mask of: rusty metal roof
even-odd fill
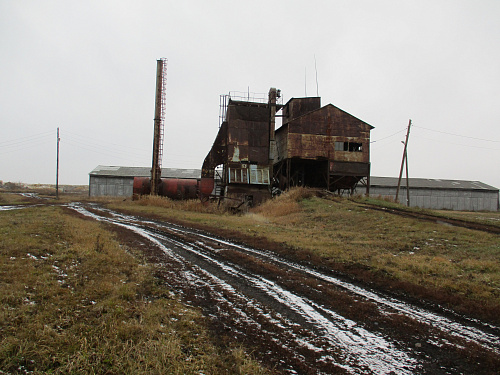
[[[114,166],[105,166],[99,165],[94,170],[89,173],[89,175],[94,176],[123,177],[151,177],[151,167],[136,167]],[[188,169],[166,168],[162,168],[161,173],[161,177],[166,178],[176,178],[197,179],[201,178],[201,169]]]
[[[290,122],[297,121],[298,119],[305,118],[313,116],[317,112],[328,111],[328,108],[333,108],[336,112],[345,116],[344,118],[350,118],[354,120],[364,124],[368,126],[370,130],[376,128],[355,116],[337,107],[332,104],[328,104],[321,107],[302,114],[294,118],[289,120],[289,122],[284,123],[280,128],[276,129],[276,132],[281,132],[289,126]],[[343,125],[339,124],[341,126]]]
[[[499,189],[481,182],[479,181],[451,180],[417,178],[416,178],[409,178],[409,183],[410,189],[415,188],[440,189],[465,190],[481,190],[498,191]],[[397,187],[398,183],[398,178],[392,177],[380,177],[370,176],[370,186],[375,187]],[[401,187],[406,187],[406,179],[402,177],[401,183]]]

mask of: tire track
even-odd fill
[[[209,316],[239,337],[258,335],[263,342],[260,352],[281,361],[279,368],[286,373],[342,373],[405,374],[434,372],[441,367],[432,357],[430,350],[438,353],[441,361],[450,355],[452,359],[459,358],[465,342],[498,357],[500,344],[497,333],[499,328],[469,320],[470,324],[464,324],[335,278],[305,266],[281,258],[273,253],[241,245],[197,231],[170,224],[141,219],[93,206],[88,209],[78,204],[70,204],[69,207],[86,216],[130,230],[161,249],[168,260],[169,283],[182,293],[188,290],[193,304],[202,305]],[[294,287],[290,280],[281,281],[279,271],[305,281],[313,280],[349,294],[353,301],[361,300],[375,306],[377,312],[365,322],[354,320],[336,311],[334,304],[316,298],[319,288],[304,291],[304,287]],[[415,340],[400,340],[404,333],[385,329],[384,322],[401,315],[428,333],[425,339],[426,350],[415,347]],[[276,266],[278,270],[275,274],[256,270],[260,264]],[[451,348],[457,353],[447,354],[447,348]],[[457,365],[467,368],[467,363]]]

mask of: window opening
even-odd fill
[[[349,142],[349,152],[361,152],[362,150],[362,145],[361,143]]]

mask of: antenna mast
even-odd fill
[[[315,67],[316,79],[317,96],[318,97],[319,97],[319,93],[318,80],[318,76],[316,62],[316,58],[314,54]]]
[[[163,151],[164,122],[166,110],[166,100],[167,62],[167,58],[161,58],[157,63],[156,87],[155,106],[154,130],[153,149],[153,153],[151,175],[151,195],[158,195],[161,181],[161,171]]]

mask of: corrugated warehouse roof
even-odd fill
[[[410,189],[415,188],[442,189],[476,190],[481,190],[498,191],[499,189],[483,183],[479,181],[450,180],[415,178],[410,178],[409,183]],[[397,187],[398,183],[398,178],[390,177],[380,177],[370,176],[370,186],[377,187]],[[406,187],[406,179],[402,177],[401,183],[401,187]]]
[[[105,166],[99,165],[94,170],[89,173],[92,176],[124,177],[151,177],[151,168],[147,167],[135,167],[113,166]],[[162,168],[161,177],[166,178],[174,178],[197,179],[201,178],[201,169],[188,169],[166,168]]]

